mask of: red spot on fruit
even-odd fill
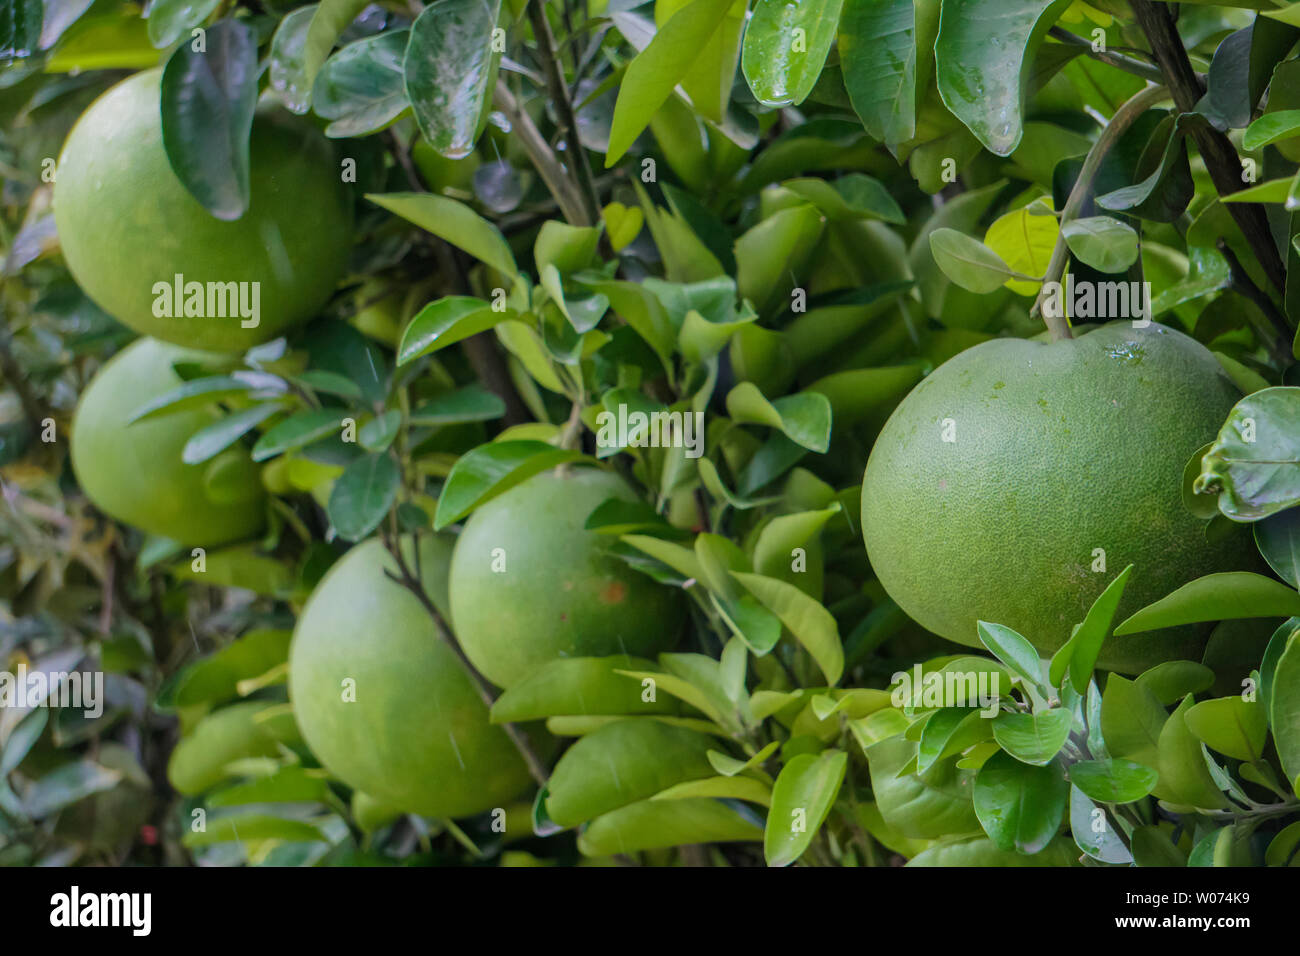
[[[627,594],[627,586],[622,582],[618,581],[614,581],[601,590],[599,597],[604,603],[611,604],[617,604],[622,602],[625,598]]]

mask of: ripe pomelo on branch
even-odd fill
[[[685,610],[681,594],[636,571],[606,551],[612,537],[583,529],[587,517],[609,497],[631,502],[639,499],[620,476],[594,468],[579,467],[539,474],[486,503],[471,515],[457,541],[451,568],[451,602],[453,623],[468,658],[490,680],[507,689],[541,665],[557,658],[616,655],[649,656],[672,647],[680,636]]]
[[[211,361],[212,355],[143,337],[122,350],[100,369],[82,394],[72,425],[71,462],[82,490],[100,510],[120,521],[189,546],[210,546],[249,537],[263,527],[265,490],[246,448],[237,443],[206,462],[189,466],[181,460],[185,444],[197,431],[221,419],[221,413],[211,407],[190,409],[127,425],[128,420],[146,404],[183,384],[173,368],[174,363]]]
[[[366,795],[370,805],[440,818],[469,816],[504,804],[527,788],[530,778],[522,758],[502,728],[490,724],[487,708],[464,667],[437,632],[433,620],[413,594],[383,573],[398,566],[379,539],[372,538],[348,551],[321,580],[299,617],[290,650],[289,691],[297,722],[310,749],[333,775]],[[447,537],[421,537],[419,565],[426,592],[445,617],[447,606],[447,572],[453,546]],[[410,569],[416,569],[414,547],[404,538],[402,551]],[[529,727],[533,742],[550,743],[544,735]]]
[[[1218,543],[1207,542],[1204,522],[1191,515],[1181,500],[1181,474],[1192,453],[1215,436],[1240,393],[1208,349],[1186,335],[1154,323],[1143,329],[1119,321],[1062,342],[999,338],[965,350],[925,378],[898,406],[877,439],[864,474],[862,501],[863,536],[872,566],[888,593],[917,623],[950,640],[978,648],[977,621],[995,622],[1018,630],[1046,657],[1058,650],[1107,584],[1130,562],[1135,566],[1114,623],[1195,578],[1209,573],[1257,567],[1250,535],[1234,535]],[[1199,658],[1206,630],[1190,626],[1107,639],[1098,662],[1102,668],[1134,673],[1167,659]]]
[[[275,337],[319,312],[344,272],[351,243],[352,208],[329,142],[309,124],[281,111],[259,111],[251,132],[250,206],[240,218],[228,222],[215,217],[196,200],[172,171],[162,140],[160,70],[150,70],[121,81],[93,102],[70,132],[59,158],[53,200],[56,226],[67,265],[83,291],[103,309],[138,332],[186,346],[219,351],[240,351]],[[202,283],[204,316],[186,315],[188,291],[177,302],[174,291],[178,274],[182,284]],[[256,286],[257,326],[246,328],[229,295],[242,283],[249,307]],[[208,296],[209,284],[221,297]],[[171,287],[164,297],[159,282]]]

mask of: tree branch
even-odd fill
[[[572,225],[591,225],[586,213],[584,200],[577,192],[575,183],[568,176],[552,149],[503,79],[499,77],[494,93],[494,101],[509,120],[521,143],[545,184],[555,199],[564,218]]]
[[[1093,50],[1091,42],[1060,27],[1051,27],[1048,35],[1066,45],[1084,47],[1083,54],[1092,58],[1154,83],[1164,83],[1164,77],[1158,67],[1124,55],[1106,50],[1101,51]]]
[[[1146,36],[1178,110],[1183,113],[1192,112],[1205,91],[1200,78],[1192,66],[1167,3],[1150,0],[1131,0],[1130,4],[1136,20]],[[1256,203],[1230,203],[1225,206],[1242,232],[1270,283],[1280,292],[1285,289],[1285,268],[1272,236],[1263,207]],[[1191,131],[1217,192],[1222,198],[1244,188],[1240,158],[1227,136],[1207,125]]]

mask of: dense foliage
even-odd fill
[[[1252,0],[1231,6],[1131,0],[454,0],[292,4],[254,0],[0,0],[0,236],[5,328],[0,334],[0,653],[3,671],[103,674],[102,713],[32,701],[0,707],[0,859],[6,863],[898,865],[1295,865],[1300,832],[1300,391],[1293,387],[1300,288],[1300,6]],[[997,338],[1054,337],[1115,318],[1157,321],[1205,346],[1242,396],[1215,434],[1188,434],[1185,473],[1159,477],[1216,545],[1252,534],[1262,562],[1196,578],[1131,614],[1117,614],[1126,589],[1152,568],[1108,566],[1084,545],[1083,613],[1057,634],[1025,633],[986,619],[958,645],[922,629],[885,590],[862,545],[862,479],[873,444],[897,404],[949,358]],[[115,282],[138,262],[208,228],[249,222],[272,194],[322,238],[309,293],[269,270],[263,287],[310,312],[250,333],[230,323],[198,353],[133,342],[142,330],[185,346],[181,278],[162,313],[121,304]],[[457,720],[505,728],[519,777],[480,809],[467,794],[444,816],[344,780],[415,760],[455,772],[417,677],[456,667]],[[390,694],[367,742],[315,753],[289,650],[309,599],[354,630],[358,670],[384,657]],[[103,175],[90,145],[59,155],[78,116],[123,79],[156,98],[140,122],[161,125],[158,175]],[[323,131],[349,208],[335,217],[308,161],[269,180],[258,122],[279,112]],[[135,508],[161,508],[180,465],[204,471],[184,501],[196,540],[147,533],[96,508],[115,489]],[[72,471],[73,414],[92,377],[114,353],[163,376],[149,400],[103,411],[153,374],[141,366],[76,413],[101,440]],[[1096,667],[1116,639],[1177,626],[1196,638],[1197,654],[1112,673]],[[229,271],[274,245],[262,232],[229,244],[216,232],[199,244]],[[328,574],[363,547],[375,551],[366,591],[329,591]],[[569,588],[604,602],[571,646]],[[235,501],[253,531],[222,540],[220,510]],[[984,705],[950,700],[954,678],[994,689]],[[1127,312],[1070,293],[1125,285]],[[343,275],[322,263],[352,229]],[[1142,461],[1113,454],[1107,473],[1141,475]],[[86,137],[105,156],[142,137]]]

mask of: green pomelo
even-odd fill
[[[672,647],[680,635],[685,610],[680,594],[649,579],[606,551],[611,538],[583,528],[587,517],[607,499],[638,500],[620,476],[592,468],[580,467],[535,476],[483,505],[470,517],[457,542],[451,566],[451,609],[456,630],[470,662],[494,683],[507,688],[534,672],[540,665],[558,658],[615,655],[649,656]]]
[[[242,445],[234,445],[208,461],[193,466],[182,463],[184,444],[200,429],[218,421],[223,415],[213,408],[195,408],[128,425],[127,421],[145,404],[183,384],[173,367],[176,362],[210,361],[213,356],[146,338],[130,344],[102,367],[83,392],[72,424],[71,461],[81,489],[100,510],[120,521],[189,546],[211,546],[248,537],[259,531],[264,523],[264,491],[257,468]]]
[[[380,541],[372,538],[349,551],[321,580],[299,618],[290,651],[289,691],[298,723],[309,748],[333,774],[383,807],[439,818],[468,816],[505,804],[527,787],[530,778],[524,763],[503,729],[490,724],[487,709],[460,662],[437,633],[433,622],[416,597],[383,573],[397,566]],[[447,613],[447,571],[452,549],[449,539],[428,537],[421,541],[420,565],[425,586],[436,607]],[[414,568],[414,555],[408,541],[404,552]]]
[[[1014,627],[1046,657],[1061,647],[1106,585],[1130,562],[1135,566],[1114,623],[1200,575],[1258,566],[1249,535],[1234,535],[1215,545],[1207,541],[1204,524],[1185,509],[1180,492],[1183,469],[1192,454],[1215,435],[1240,394],[1209,351],[1180,332],[1155,324],[1141,330],[1124,321],[1060,342],[998,338],[962,352],[922,381],[899,405],[880,434],[865,470],[862,497],[863,536],[872,566],[890,596],[919,624],[950,640],[979,648],[978,620]],[[1099,666],[1133,674],[1164,660],[1199,656],[1207,631],[1191,626],[1106,639]],[[1106,570],[1093,569],[1103,550]]]
[[[282,334],[288,328],[315,315],[331,295],[346,266],[351,241],[352,209],[329,143],[307,123],[283,113],[259,112],[251,134],[250,206],[240,219],[225,222],[213,216],[190,194],[172,170],[163,145],[160,112],[160,71],[139,73],[112,87],[92,104],[73,127],[60,155],[53,200],[56,226],[68,266],[82,289],[102,308],[138,332],[187,346],[220,351],[241,351]],[[237,307],[214,300],[209,315],[207,283],[258,283],[258,326],[243,329]],[[177,273],[187,282],[204,283],[203,317],[185,316],[184,303],[171,302],[170,317],[154,284],[174,285]]]

